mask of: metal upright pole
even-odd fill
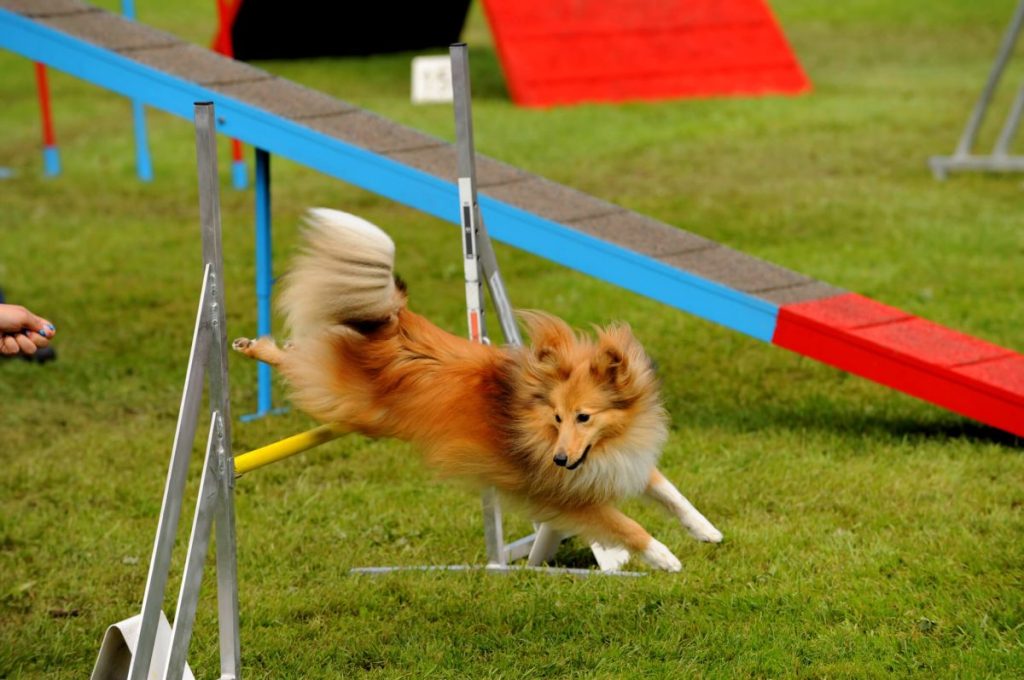
[[[213,273],[211,313],[212,347],[209,370],[210,404],[211,411],[219,414],[217,463],[221,473],[221,495],[217,517],[218,608],[219,614],[222,678],[238,678],[240,654],[235,523],[233,494],[234,480],[227,359],[228,355],[224,290],[221,221],[214,107],[212,103],[197,103],[195,107],[196,142],[199,177],[199,192],[203,258]]]
[[[476,342],[488,343],[485,319],[481,276],[480,244],[487,240],[480,216],[475,183],[475,165],[467,50],[464,43],[450,46],[453,86],[458,184],[468,321],[470,339]],[[508,561],[504,542],[502,517],[497,492],[492,488],[482,491],[482,511],[488,560],[490,564],[504,566]]]
[[[470,339],[477,342],[488,342],[485,322],[479,254],[480,217],[475,184],[475,164],[467,54],[465,44],[457,44],[450,47],[452,63],[458,184],[461,224],[463,236],[463,249],[468,321]]]
[[[241,676],[240,632],[235,512],[233,498],[235,479],[232,454],[225,440],[226,430],[222,427],[218,430],[217,462],[220,473],[219,501],[215,517],[218,609],[221,680],[239,680]],[[227,419],[222,417],[221,422],[226,423]]]
[[[122,631],[137,625],[138,632],[133,651],[127,636],[121,636],[121,647],[127,646],[131,655],[127,675],[130,680],[143,680],[150,677],[176,680],[185,675],[187,654],[212,527],[217,526],[218,619],[220,628],[221,680],[238,680],[240,653],[235,522],[233,493],[234,480],[227,364],[227,343],[215,123],[213,103],[195,104],[196,144],[204,276],[173,448],[142,607],[142,614],[110,627],[104,641],[92,678],[123,677],[123,656],[116,641],[108,645],[112,630]],[[166,625],[162,609],[190,459],[203,394],[204,376],[209,378],[210,427],[201,483],[170,642],[161,642],[158,650],[166,665],[151,675],[161,620]]]
[[[468,51],[464,42],[450,46],[456,127],[456,144],[458,183],[463,231],[465,235],[467,224],[471,225],[472,242],[478,273],[482,274],[490,293],[506,343],[519,347],[522,343],[518,327],[497,263],[495,254],[479,209],[476,186],[475,161],[475,145],[473,135],[470,82],[468,67]],[[482,299],[480,306],[482,315]]]

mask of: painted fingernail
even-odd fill
[[[55,327],[52,323],[48,323],[47,326],[51,332],[55,332]]]
[[[39,335],[44,336],[42,337],[47,337],[47,333],[46,329],[39,329],[41,330],[37,331]],[[26,334],[28,334],[27,332],[26,330]]]

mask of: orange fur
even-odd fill
[[[403,285],[345,283],[360,290],[362,307],[383,310],[374,318],[347,318],[343,300],[332,299],[330,313],[319,318],[316,295],[328,290],[338,296],[330,267],[337,266],[352,281],[354,264],[340,260],[337,247],[331,261],[317,261],[317,239],[363,239],[363,233],[320,230],[310,237],[311,245],[288,276],[284,297],[287,315],[304,323],[288,348],[281,350],[268,339],[236,342],[236,350],[276,365],[286,378],[295,404],[318,420],[374,437],[395,437],[415,443],[423,450],[427,463],[442,474],[493,487],[518,502],[537,520],[550,521],[559,528],[643,552],[653,539],[644,529],[614,508],[621,499],[643,493],[660,475],[654,467],[667,435],[667,417],[659,401],[657,378],[644,351],[625,324],[597,329],[596,340],[576,333],[561,320],[538,311],[521,314],[531,342],[523,348],[484,346],[442,330],[407,307]],[[377,272],[371,252],[358,265]],[[366,290],[379,290],[379,300],[371,306]],[[388,259],[381,240],[381,261]]]

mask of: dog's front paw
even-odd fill
[[[676,514],[680,521],[694,539],[704,542],[719,543],[723,540],[723,534],[702,514],[691,506],[683,509]]]
[[[721,543],[724,537],[721,531],[720,531],[705,519],[704,521],[687,527],[691,536],[698,541],[714,543]]]
[[[254,341],[250,339],[243,337],[239,337],[234,340],[232,344],[232,348],[236,351],[244,353],[254,345]]]
[[[682,568],[681,562],[675,556],[664,544],[652,538],[642,554],[643,559],[654,568],[671,572],[679,572]]]

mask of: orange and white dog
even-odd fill
[[[466,479],[497,489],[554,530],[565,535],[579,533],[603,545],[615,548],[619,567],[635,552],[655,568],[678,572],[682,565],[667,547],[615,507],[622,499],[644,494],[666,506],[698,541],[721,542],[722,534],[657,470],[656,464],[667,437],[668,418],[660,402],[657,379],[647,356],[626,325],[598,329],[596,339],[584,338],[555,317],[535,311],[522,314],[531,345],[519,348],[482,345],[444,331],[409,309],[404,284],[393,275],[394,243],[383,231],[363,219],[335,210],[313,209],[307,217],[306,246],[286,276],[280,301],[292,339],[282,350],[269,338],[235,340],[235,350],[275,366],[287,379],[295,405],[318,420],[373,437],[395,437],[415,443],[423,450],[427,463],[443,475]]]

